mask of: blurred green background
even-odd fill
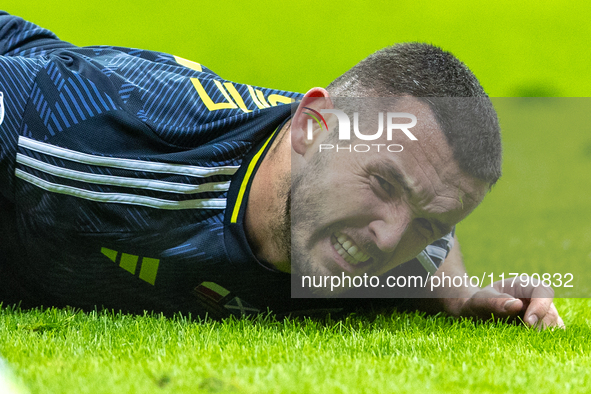
[[[61,38],[78,45],[116,45],[164,51],[202,63],[224,78],[255,85],[303,92],[314,86],[324,86],[369,54],[385,46],[404,41],[420,41],[432,43],[452,52],[469,66],[480,79],[490,96],[588,96],[591,91],[590,63],[591,9],[588,2],[579,0],[551,1],[546,0],[517,2],[508,0],[484,1],[455,0],[435,2],[422,0],[388,1],[233,1],[193,1],[167,0],[153,1],[105,0],[68,1],[9,0],[2,2],[2,8],[52,30]]]
[[[563,295],[590,295],[591,275],[584,270],[591,262],[591,134],[590,99],[547,99],[501,98],[537,96],[585,97],[591,95],[591,5],[580,0],[515,2],[507,0],[477,2],[465,0],[438,1],[303,1],[287,2],[113,1],[35,1],[9,0],[2,3],[4,9],[52,30],[61,38],[78,45],[118,45],[167,52],[202,63],[226,79],[259,86],[304,92],[314,86],[325,86],[366,56],[384,46],[403,41],[420,41],[432,43],[452,52],[473,70],[490,96],[501,97],[495,101],[503,130],[505,153],[503,177],[482,205],[457,228],[470,273],[492,272],[577,272],[575,291]]]

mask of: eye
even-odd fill
[[[393,195],[394,191],[394,186],[390,183],[384,179],[378,176],[375,176],[375,178],[381,188],[389,195]]]

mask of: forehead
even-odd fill
[[[430,181],[435,184],[439,181],[445,183],[453,183],[461,174],[453,153],[433,113],[427,104],[412,97],[401,101],[396,109],[400,112],[413,114],[417,118],[417,123],[411,130],[417,140],[411,140],[403,133],[393,133],[393,142],[403,146],[402,150],[396,154],[383,154],[379,158],[385,165],[392,166],[401,172],[410,186],[419,186],[422,181]]]
[[[488,189],[487,184],[464,173],[460,168],[434,114],[427,103],[413,97],[406,97],[398,99],[390,111],[415,115],[417,121],[416,125],[408,129],[417,140],[412,140],[402,131],[398,129],[392,130],[392,139],[388,140],[385,131],[379,141],[372,141],[386,146],[397,145],[393,150],[401,150],[396,152],[385,149],[369,154],[358,154],[354,160],[369,170],[381,171],[386,175],[390,175],[399,185],[408,191],[417,202],[435,205],[430,209],[439,210],[448,210],[454,201],[461,206],[467,203],[475,206],[481,201]],[[408,119],[395,119],[401,123],[408,122]],[[360,129],[365,128],[365,123],[360,123]],[[375,122],[372,130],[366,133],[375,132]],[[371,127],[372,122],[368,122],[366,127]],[[388,127],[385,120],[383,126]]]

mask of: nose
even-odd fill
[[[369,230],[374,239],[376,245],[383,253],[391,253],[395,250],[408,228],[411,222],[410,215],[399,212],[395,216],[394,214],[372,221],[369,225]]]

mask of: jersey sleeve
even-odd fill
[[[50,50],[62,48],[74,47],[72,44],[59,40],[55,34],[48,30],[40,27],[19,17],[10,15],[4,11],[0,11],[0,56],[32,56],[41,55]]]
[[[453,247],[454,243],[455,226],[450,233],[439,239],[426,247],[416,258],[427,272],[433,275],[439,268]]]
[[[24,112],[34,86],[36,75],[47,61],[42,56],[50,50],[67,47],[72,45],[59,40],[53,33],[21,18],[9,15],[5,11],[0,11],[0,193],[5,197],[12,200],[13,196],[14,169],[16,157],[17,141],[22,128]]]

